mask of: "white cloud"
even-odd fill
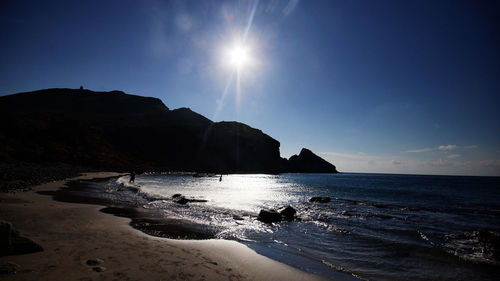
[[[286,16],[290,15],[295,9],[297,6],[299,2],[299,0],[290,0],[283,10],[283,14]]]
[[[425,161],[423,164],[431,167],[438,168],[444,168],[448,167],[448,168],[454,165],[452,162],[448,162],[446,161],[441,158],[438,159]],[[443,172],[437,172],[437,174],[441,174]],[[437,169],[436,171],[438,171]],[[447,173],[449,173],[448,171]]]
[[[493,154],[494,158],[484,159],[470,158],[470,151],[464,151],[464,153],[459,153],[462,149],[466,149],[471,146],[445,145],[448,150],[439,149],[439,147],[429,148],[430,153],[425,155],[413,154],[385,155],[361,154],[358,152],[321,152],[322,156],[328,161],[335,165],[339,171],[344,172],[392,173],[413,174],[469,175],[500,176],[500,159],[499,154]],[[495,153],[496,149],[491,152]]]
[[[457,148],[457,145],[442,145],[437,148],[440,150],[452,150]]]
[[[491,168],[495,169],[497,174],[496,176],[498,176],[498,172],[500,168],[500,159],[491,159],[489,160],[483,160],[479,161],[479,165],[484,168]]]
[[[479,147],[476,145],[470,145],[468,146],[464,146],[464,148],[471,149],[475,149]]]
[[[405,152],[410,153],[419,153],[431,151],[433,150],[429,148],[423,148],[421,149],[417,149],[405,151]]]
[[[175,19],[175,24],[178,28],[179,30],[183,32],[187,32],[190,31],[193,26],[193,20],[191,16],[186,13],[181,13],[177,15]]]
[[[413,149],[405,151],[403,152],[406,153],[419,153],[428,152],[436,150],[444,151],[445,152],[456,149],[460,148],[467,149],[475,149],[479,147],[476,145],[461,146],[455,145],[441,145],[434,149],[430,148]]]
[[[325,159],[329,161],[336,166],[339,171],[362,172],[371,172],[375,173],[389,171],[388,167],[392,166],[390,162],[392,160],[385,157],[372,155],[356,153],[349,153],[327,152],[320,152],[320,154],[324,155]]]

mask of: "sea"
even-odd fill
[[[156,233],[154,227],[143,228],[150,234],[179,239],[202,238],[229,239],[243,243],[260,254],[302,270],[336,280],[500,280],[500,177],[436,176],[342,173],[338,174],[282,174],[278,175],[248,174],[223,175],[195,177],[191,174],[145,174],[137,176],[134,183],[129,183],[129,176],[87,183],[92,187],[81,192],[106,199],[114,206],[130,205],[150,212],[157,222],[164,220]],[[268,224],[260,222],[257,217],[261,209],[279,209],[289,205],[297,211],[297,220]],[[207,202],[191,202],[184,205],[176,203],[171,197],[175,194]],[[329,203],[310,203],[310,198],[315,196],[331,197]],[[181,226],[183,231],[167,231]],[[189,235],[191,231],[207,235]]]

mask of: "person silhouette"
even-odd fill
[[[130,174],[130,178],[129,183],[134,183],[135,181],[135,173],[133,170]]]

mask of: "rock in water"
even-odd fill
[[[233,219],[236,220],[244,220],[244,218],[238,215],[233,215]]]
[[[139,192],[139,188],[138,188],[134,186],[130,186],[129,188],[132,192],[137,193]]]
[[[203,203],[208,202],[207,200],[203,199],[188,199],[187,198],[188,202],[192,202]]]
[[[190,202],[194,202],[201,203],[207,202],[207,200],[201,199],[190,199],[186,198],[183,196],[178,196],[174,198],[178,198],[178,199],[173,201],[176,202],[176,203],[184,205]]]
[[[289,206],[286,206],[280,210],[280,213],[283,218],[287,220],[293,220],[295,216],[296,212],[296,211],[293,207]]]
[[[184,197],[180,197],[179,199],[175,201],[176,203],[184,205],[188,203],[190,201]]]
[[[331,201],[331,198],[329,197],[312,197],[309,201],[309,202],[322,203],[327,203]]]
[[[275,211],[275,210],[269,209],[271,210],[261,210],[259,214],[257,219],[260,221],[267,223],[270,223],[277,222],[281,221],[281,214]]]

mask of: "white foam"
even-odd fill
[[[140,186],[134,185],[136,184],[130,182],[130,176],[126,175],[128,176],[123,176],[119,177],[116,181],[117,184],[120,184],[127,187],[134,187],[138,188]]]

